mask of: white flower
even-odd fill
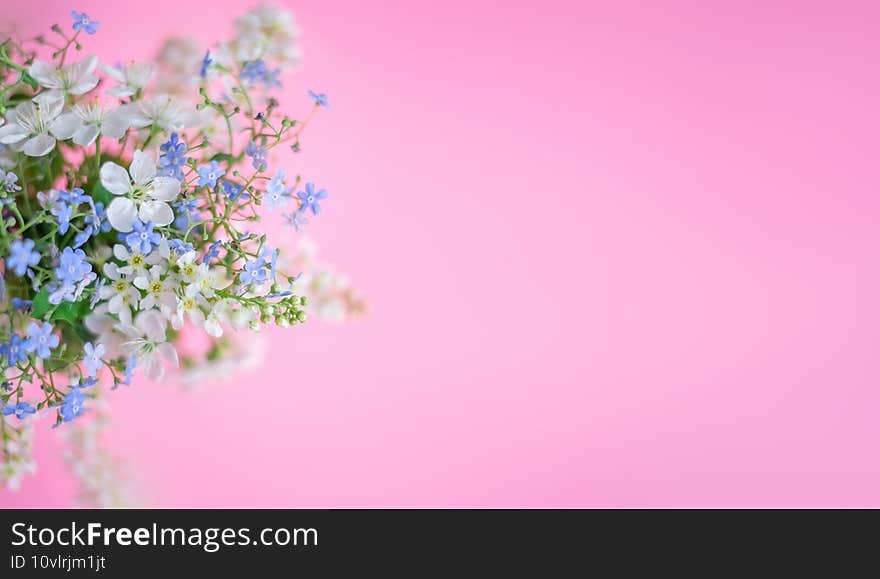
[[[90,332],[98,337],[98,342],[105,346],[105,355],[110,359],[120,357],[123,353],[123,345],[130,337],[121,331],[119,322],[108,314],[109,307],[105,302],[97,306],[93,312],[84,318],[84,323],[86,327]]]
[[[48,62],[37,61],[32,64],[28,72],[41,86],[51,89],[45,95],[64,99],[69,95],[83,95],[96,87],[100,79],[94,72],[98,62],[96,57],[92,55],[79,62],[60,67],[56,67]]]
[[[95,141],[99,134],[118,140],[123,136],[129,127],[130,120],[123,107],[118,107],[107,112],[103,111],[97,101],[87,104],[77,104],[70,110],[61,114],[58,119],[58,123],[63,123],[65,127],[76,126],[72,132],[73,142],[84,147],[90,145]]]
[[[145,291],[147,295],[140,301],[140,310],[147,310],[159,306],[163,311],[168,312],[175,306],[176,298],[175,292],[179,286],[179,282],[174,274],[164,275],[165,271],[161,264],[152,266],[145,275],[138,275],[134,280],[134,285],[138,288]]]
[[[171,177],[156,176],[156,164],[152,157],[140,150],[136,150],[129,171],[112,162],[105,163],[100,170],[100,179],[103,186],[117,197],[111,202],[107,210],[108,220],[113,228],[121,232],[128,232],[132,230],[132,224],[137,217],[144,223],[150,221],[156,226],[166,226],[174,220],[174,214],[168,203],[176,198],[180,191],[180,182]]]
[[[113,248],[113,255],[118,259],[126,263],[126,265],[119,268],[119,272],[126,275],[133,275],[138,276],[143,275],[147,275],[147,266],[156,265],[161,261],[162,257],[161,252],[154,250],[150,254],[146,255],[137,251],[131,251],[125,245],[117,244]]]
[[[213,298],[215,294],[215,289],[223,287],[224,270],[220,267],[211,267],[201,262],[198,266],[192,280],[186,288],[187,295],[199,295],[208,298]]]
[[[154,71],[154,66],[150,63],[142,63],[134,62],[124,67],[116,67],[104,65],[101,67],[103,71],[121,84],[114,87],[106,91],[110,95],[122,98],[133,96],[141,92],[147,84],[152,76]]]
[[[177,368],[179,364],[177,353],[173,346],[167,342],[166,323],[160,313],[155,310],[147,310],[139,313],[134,320],[134,325],[123,325],[119,328],[128,335],[129,340],[124,343],[123,347],[127,354],[135,356],[139,367],[143,367],[148,378],[153,381],[160,381],[164,373],[163,358]]]
[[[208,306],[206,300],[196,295],[185,295],[179,298],[176,312],[171,319],[171,324],[174,329],[180,329],[183,325],[185,318],[189,318],[195,326],[200,327],[204,324],[206,319],[202,306]]]
[[[291,13],[270,5],[263,5],[240,16],[235,23],[237,35],[231,48],[235,58],[240,61],[253,61],[261,58],[270,57],[279,59],[282,63],[295,65],[299,63],[301,55],[296,43],[300,32]]]
[[[223,333],[223,329],[221,323],[221,321],[212,309],[205,321],[203,327],[206,333],[211,336],[217,338],[221,337]]]
[[[183,282],[189,284],[195,282],[198,278],[200,264],[197,262],[198,254],[194,251],[190,251],[177,258],[177,268]]]
[[[56,138],[65,139],[71,137],[76,128],[67,122],[58,122],[63,106],[63,99],[46,97],[24,102],[13,109],[6,116],[7,124],[0,128],[0,143],[9,145],[13,151],[23,151],[26,155],[34,157],[44,156],[54,149],[56,142]]]
[[[170,95],[164,94],[126,105],[126,112],[131,126],[140,128],[155,126],[165,131],[181,131],[185,128],[197,125],[200,121],[200,117],[194,106],[187,110],[180,100]]]
[[[108,312],[117,315],[123,324],[132,324],[132,308],[137,308],[140,298],[140,292],[134,287],[131,277],[120,272],[118,267],[112,263],[106,263],[103,269],[105,276],[112,282],[100,288],[98,296],[100,300],[108,300]]]

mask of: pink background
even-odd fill
[[[880,506],[880,383],[880,246],[878,242],[878,5],[874,2],[616,2],[414,1],[350,2],[288,0],[304,30],[305,70],[287,79],[285,105],[297,111],[306,88],[326,90],[334,106],[307,133],[304,156],[290,165],[330,188],[331,200],[311,231],[325,256],[350,275],[371,303],[367,318],[341,327],[317,323],[289,332],[274,331],[266,365],[196,395],[145,382],[114,394],[113,449],[125,454],[141,478],[145,504],[159,506],[595,506]],[[164,34],[194,34],[206,41],[225,36],[232,17],[252,4],[242,0],[113,2],[8,2],[3,11],[35,28],[68,22],[70,8],[84,9],[103,25],[86,47],[107,59],[148,58]],[[38,432],[40,470],[18,494],[0,493],[0,506],[67,505],[73,492],[53,432]]]

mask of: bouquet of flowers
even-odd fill
[[[282,113],[274,94],[283,71],[298,64],[297,31],[290,14],[265,5],[236,19],[234,39],[203,52],[191,40],[168,40],[155,63],[134,62],[117,66],[99,64],[95,56],[81,56],[82,42],[100,26],[85,13],[73,12],[70,27],[52,26],[52,35],[27,41],[7,38],[0,45],[0,271],[0,364],[3,374],[0,396],[0,481],[14,482],[33,467],[28,448],[35,420],[45,416],[53,428],[75,421],[95,403],[101,389],[130,383],[138,371],[156,382],[170,368],[204,368],[203,363],[223,363],[237,354],[229,330],[257,330],[264,324],[295,326],[306,321],[309,292],[324,301],[313,272],[283,271],[282,263],[303,264],[302,254],[288,258],[256,227],[267,212],[278,211],[297,231],[320,212],[328,194],[323,188],[269,167],[272,150],[291,155],[299,151],[301,134],[320,109],[328,106],[327,96],[309,90],[309,111],[300,121]],[[186,325],[207,333],[212,343],[199,361],[178,352]],[[352,293],[345,298],[342,312],[360,309]],[[311,282],[301,292],[297,280],[303,272]]]

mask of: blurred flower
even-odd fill
[[[71,17],[74,21],[73,28],[76,31],[84,31],[88,34],[91,35],[95,34],[101,23],[91,20],[86,12],[79,12],[75,11],[71,11]]]
[[[16,404],[6,404],[2,410],[2,414],[5,416],[13,415],[21,421],[27,415],[36,413],[36,409],[32,407],[29,403],[23,401]]]
[[[329,108],[328,96],[324,93],[318,93],[312,90],[309,90],[308,93],[315,105],[324,107]]]

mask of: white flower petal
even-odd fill
[[[100,173],[100,180],[103,186],[114,195],[125,195],[133,192],[128,172],[123,168],[115,163],[108,161],[101,166]]]
[[[123,107],[118,107],[110,111],[104,117],[101,126],[101,131],[103,135],[118,140],[123,136],[129,127],[130,119]]]
[[[130,126],[141,128],[149,126],[153,122],[149,115],[139,108],[136,104],[126,106],[126,114],[129,120]]]
[[[28,70],[28,72],[40,85],[50,88],[60,88],[60,83],[56,73],[56,69],[52,64],[42,61],[35,61]]]
[[[120,82],[125,82],[125,74],[122,68],[105,64],[100,65],[100,67],[104,72],[112,78]]]
[[[124,245],[120,244],[116,244],[113,248],[113,255],[121,261],[127,261],[131,256],[128,250]]]
[[[179,367],[179,361],[178,356],[176,350],[173,345],[167,342],[157,345],[156,350],[161,356],[175,367]]]
[[[171,201],[177,198],[180,190],[180,181],[171,177],[161,176],[155,178],[153,182],[153,190],[149,197],[159,201]]]
[[[132,224],[137,217],[137,210],[133,201],[127,198],[121,197],[116,197],[110,204],[107,210],[107,217],[112,227],[116,230],[122,232],[128,232],[132,230]]]
[[[135,320],[135,326],[150,340],[156,342],[165,342],[166,338],[166,326],[164,320],[159,312],[152,310],[147,310],[138,314]]]
[[[160,201],[146,201],[140,204],[138,213],[141,221],[145,223],[150,221],[156,226],[163,226],[168,225],[174,221],[174,217],[173,212],[170,206],[164,202]]]
[[[80,79],[70,88],[68,92],[73,95],[82,95],[90,91],[96,87],[100,79],[97,75],[85,75]]]
[[[79,127],[73,137],[73,142],[78,145],[85,146],[91,145],[96,139],[100,132],[98,126],[94,124],[86,124]]]
[[[126,85],[118,85],[106,91],[108,95],[120,98],[126,98],[134,95],[135,91],[130,88]]]
[[[28,134],[27,130],[19,125],[11,123],[0,128],[0,143],[6,144],[10,144],[18,142],[26,138]]]
[[[135,150],[132,162],[129,169],[131,176],[135,183],[142,186],[151,181],[156,174],[156,167],[154,159],[148,154],[140,150]]]
[[[72,111],[68,111],[58,116],[52,123],[50,127],[50,132],[57,138],[63,140],[71,138],[80,126],[82,121],[78,115]]]
[[[27,155],[34,157],[38,157],[46,155],[55,147],[56,139],[48,134],[42,134],[29,139],[25,144],[23,150]]]
[[[59,91],[50,91],[36,96],[34,99],[39,105],[42,118],[46,121],[51,121],[61,114],[64,106],[64,97]]]

